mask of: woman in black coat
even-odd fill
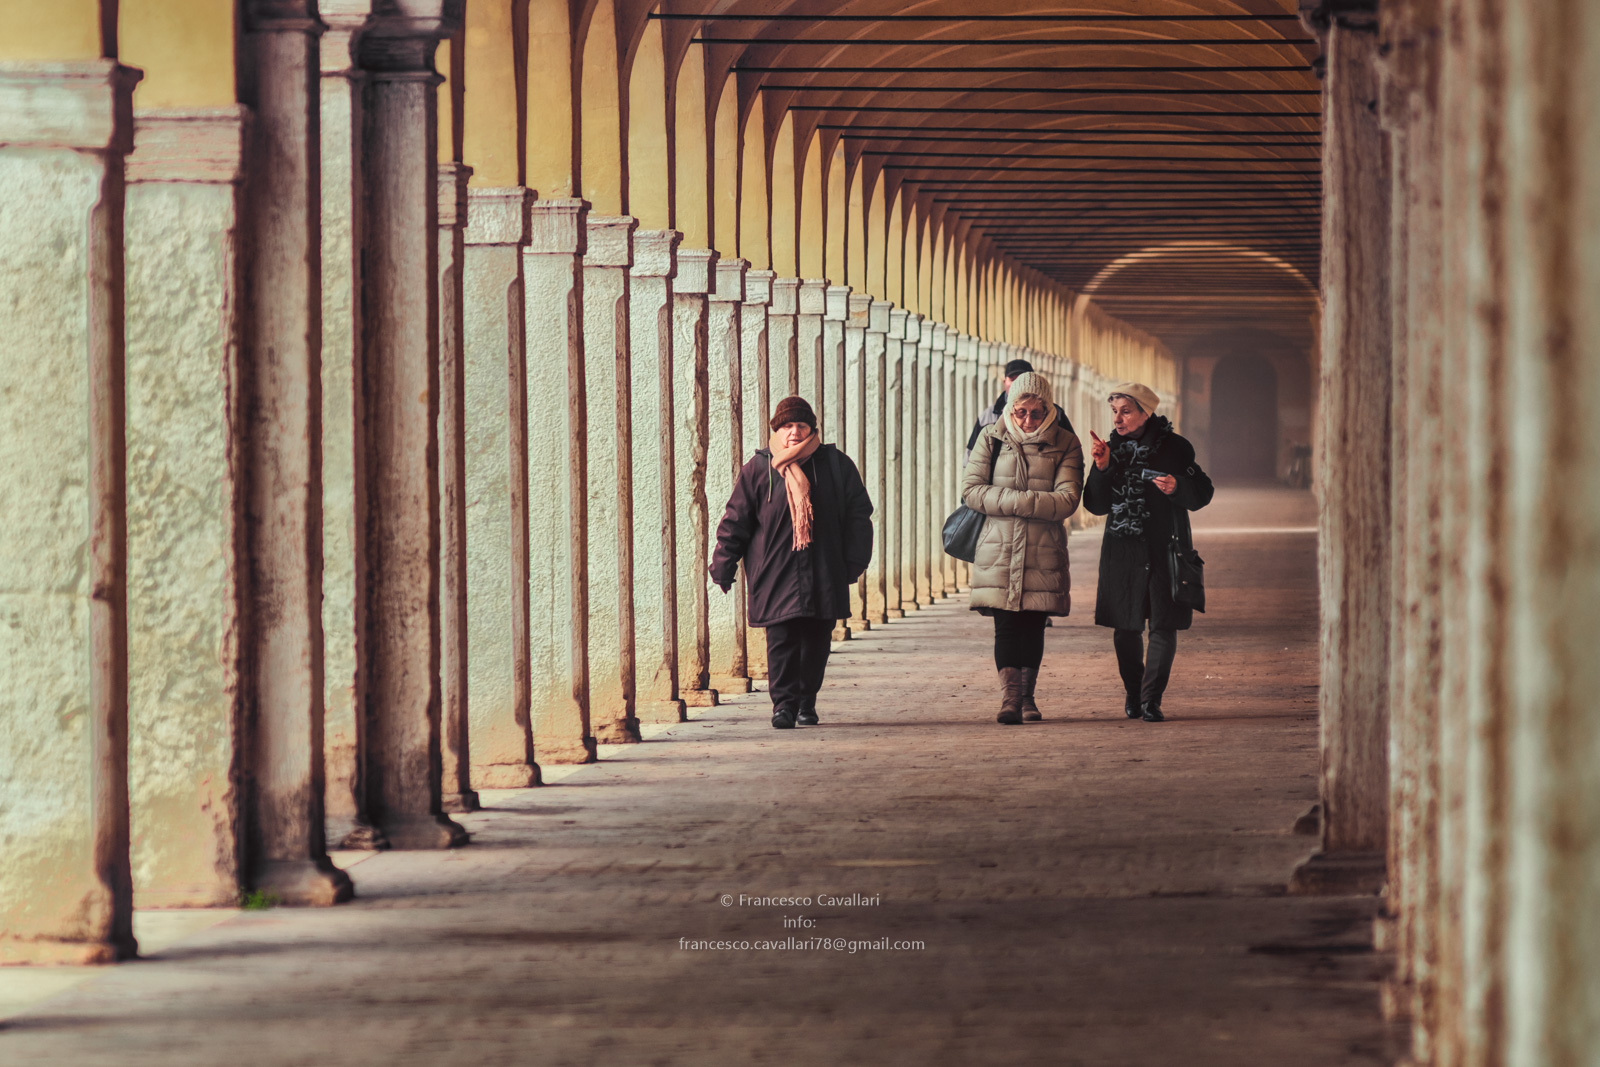
[[[1101,553],[1095,624],[1114,628],[1114,645],[1125,690],[1125,715],[1149,722],[1164,721],[1161,703],[1176,653],[1176,631],[1191,627],[1193,610],[1172,600],[1168,551],[1174,534],[1185,552],[1193,546],[1188,512],[1207,506],[1215,493],[1210,479],[1195,461],[1193,445],[1175,432],[1168,420],[1155,414],[1160,400],[1148,386],[1126,382],[1109,395],[1115,429],[1108,442],[1091,433],[1091,464],[1082,500],[1089,513],[1108,516]],[[1146,661],[1143,638],[1146,622],[1150,630],[1149,655]]]
[[[732,587],[741,558],[746,564],[748,624],[767,629],[769,692],[774,710],[772,725],[781,729],[817,724],[816,698],[824,677],[835,622],[850,615],[849,589],[866,569],[872,555],[872,505],[855,464],[834,446],[819,443],[813,409],[800,396],[781,400],[772,418],[770,446],[759,450],[742,468],[716,534],[716,545],[709,570],[712,579],[725,593]]]

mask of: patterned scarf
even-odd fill
[[[1108,535],[1126,539],[1143,539],[1149,512],[1145,480],[1142,474],[1166,424],[1165,418],[1153,417],[1146,422],[1143,433],[1138,437],[1116,437],[1110,444],[1112,458],[1117,466],[1112,484],[1113,501],[1107,525]]]
[[[784,480],[793,529],[792,550],[801,551],[812,543],[813,511],[810,499],[810,482],[801,468],[802,464],[818,451],[821,443],[820,435],[814,430],[806,439],[791,448],[783,444],[781,431],[774,431],[769,440],[769,448],[772,455],[769,470],[777,472]]]

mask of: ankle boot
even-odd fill
[[[1140,696],[1137,692],[1125,693],[1125,714],[1128,719],[1139,719],[1142,714],[1142,705]]]
[[[1013,666],[999,669],[999,674],[1002,686],[1002,699],[1001,708],[996,717],[997,724],[1019,724],[1023,721],[1022,716],[1023,683],[1022,670]]]
[[[1034,693],[1040,668],[1021,668],[1023,689],[1021,704],[1022,717],[1024,721],[1042,721],[1042,715],[1034,700]]]

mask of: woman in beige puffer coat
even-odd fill
[[[1033,697],[1043,651],[1044,628],[1050,615],[1065,616],[1071,610],[1066,521],[1078,509],[1084,478],[1083,450],[1076,435],[1057,424],[1057,411],[1048,380],[1036,372],[1027,372],[1013,381],[1003,417],[985,430],[972,449],[964,474],[962,502],[985,517],[972,567],[971,607],[995,620],[995,661],[1002,685],[1002,705],[996,721],[1005,725],[1042,719]]]

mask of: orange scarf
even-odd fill
[[[821,443],[819,434],[814,431],[803,441],[789,449],[783,446],[779,432],[774,432],[769,440],[772,469],[781,475],[785,482],[788,504],[793,527],[792,549],[798,551],[807,548],[812,542],[813,514],[810,498],[810,483],[801,468],[802,464],[816,453]]]

